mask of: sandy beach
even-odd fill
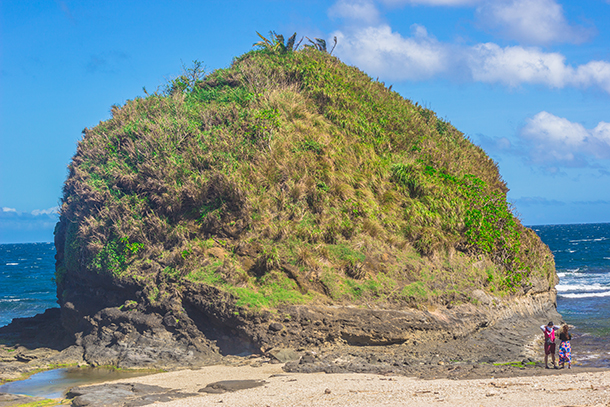
[[[511,406],[515,407],[544,406],[610,406],[610,370],[576,373],[561,371],[551,375],[494,379],[456,380],[447,379],[425,380],[409,377],[366,374],[328,374],[322,373],[308,374],[283,372],[281,364],[266,364],[259,367],[245,366],[210,366],[195,370],[176,371],[123,380],[116,383],[137,383],[159,386],[197,395],[163,403],[154,403],[165,407],[222,405],[229,406],[273,407],[278,406],[424,406],[435,405],[468,406]],[[210,383],[229,380],[260,380],[265,382],[263,386],[218,394],[198,392]]]

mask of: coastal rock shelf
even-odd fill
[[[269,314],[269,320],[261,319],[259,325],[244,323],[255,335],[257,329],[268,339],[267,346],[257,352],[269,363],[288,362],[285,370],[296,372],[350,372],[387,373],[414,375],[425,374],[446,375],[450,366],[462,366],[453,373],[467,374],[462,365],[520,362],[531,363],[540,360],[539,325],[548,319],[561,320],[554,307],[554,296],[550,293],[531,295],[516,301],[487,306],[462,305],[448,310],[420,311],[372,310],[344,307],[287,307],[282,315],[292,315],[278,322]],[[215,364],[248,364],[248,358],[221,355],[220,349],[209,342],[202,352],[179,343],[170,332],[163,329],[161,316],[125,312],[133,318],[121,317],[119,309],[105,309],[101,314],[113,319],[115,326],[136,324],[148,327],[141,336],[115,343],[96,334],[103,331],[109,339],[119,336],[109,329],[98,328],[69,347],[60,339],[63,335],[49,336],[43,331],[30,329],[47,326],[59,333],[60,312],[56,308],[33,319],[23,319],[0,329],[0,339],[6,342],[17,337],[23,344],[13,352],[8,352],[0,364],[0,380],[14,380],[31,371],[53,364],[112,365],[125,368],[162,368],[171,370]],[[281,334],[290,330],[302,335]],[[27,338],[21,332],[32,332]],[[99,316],[93,320],[105,321]]]

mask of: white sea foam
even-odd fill
[[[606,240],[606,237],[601,237],[603,238],[584,239],[573,240],[569,240],[570,243],[589,242],[595,242],[602,241]]]
[[[582,276],[581,273],[579,273],[572,271],[564,271],[562,272],[557,272],[558,277],[562,278],[565,277],[573,277],[578,278]]]
[[[19,263],[6,263],[7,266],[12,266],[19,265]]]
[[[560,292],[579,291],[597,291],[609,288],[596,283],[594,284],[559,284],[554,287]]]
[[[573,269],[567,269],[568,272],[574,273],[580,271],[580,268],[577,268]]]
[[[21,299],[0,299],[0,302],[16,302],[21,301]]]
[[[601,356],[600,354],[596,353],[590,353],[586,352],[588,353],[586,354],[579,353],[577,358],[578,358],[579,361],[590,360],[595,360],[600,358]]]
[[[588,293],[574,293],[562,294],[558,295],[561,297],[568,298],[581,298],[602,297],[609,297],[610,295],[610,291],[604,291],[606,292]]]

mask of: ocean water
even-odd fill
[[[554,254],[557,272],[560,280],[556,287],[558,294],[558,310],[563,316],[566,322],[573,326],[572,352],[575,363],[587,366],[610,367],[610,223],[597,224],[551,225],[531,227],[549,247]]]
[[[72,367],[70,368],[61,368],[37,373],[24,380],[10,382],[0,385],[0,393],[23,394],[35,397],[41,397],[50,399],[63,398],[69,389],[78,386],[112,381],[125,378],[132,378],[158,372],[144,370],[130,371],[99,367]]]
[[[53,280],[54,274],[54,262],[55,248],[52,243],[34,243],[30,244],[0,244],[0,326],[4,326],[10,323],[14,317],[29,317],[44,312],[46,308],[58,307],[56,296],[55,284]]]

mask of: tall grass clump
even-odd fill
[[[552,283],[554,277],[552,257],[533,232],[523,227],[506,200],[507,188],[494,161],[446,121],[330,55],[317,45],[296,51],[293,37],[280,48],[278,37],[235,59],[231,67],[206,74],[199,62],[169,83],[165,90],[112,107],[112,117],[85,131],[69,168],[56,235],[62,290],[77,276],[97,275],[149,284],[163,280],[178,286],[182,280],[213,286],[231,294],[240,306],[272,308],[284,303],[305,303],[311,301],[370,303],[398,303],[414,307],[424,302],[468,301],[470,290],[491,286],[487,274],[476,267],[483,261],[492,271],[495,293],[511,294],[527,291],[536,278]]]

